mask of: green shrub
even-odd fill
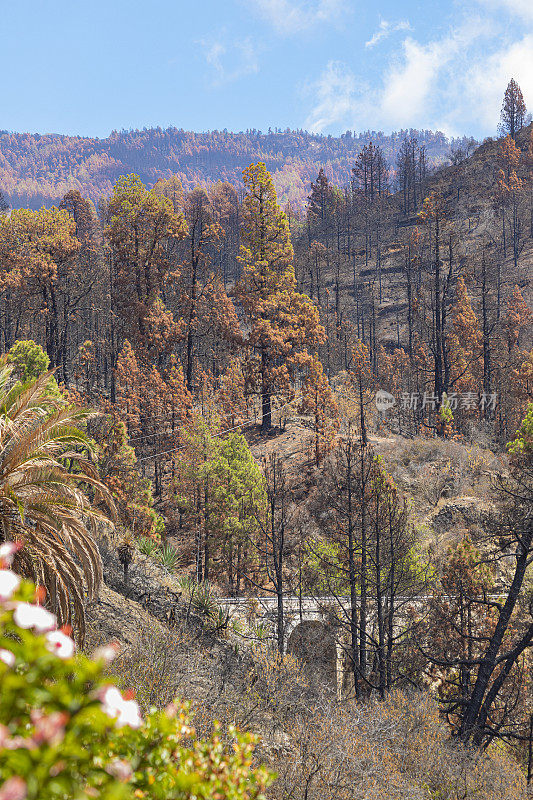
[[[159,561],[164,567],[171,571],[173,571],[179,566],[180,558],[178,551],[170,545],[163,545],[156,555]]]
[[[149,800],[217,800],[250,800],[261,798],[270,778],[264,770],[250,767],[255,738],[228,730],[228,745],[223,743],[217,726],[208,741],[198,741],[190,726],[186,706],[171,703],[164,711],[151,710],[143,721],[136,700],[123,696],[104,674],[106,663],[113,651],[112,647],[103,648],[91,659],[74,653],[74,644],[67,633],[56,629],[54,616],[36,604],[33,585],[21,581],[1,560],[6,553],[5,545],[0,554],[0,797],[18,800],[132,800],[139,798]]]
[[[7,362],[13,365],[16,377],[24,384],[29,381],[37,379],[49,369],[50,364],[50,360],[47,354],[41,346],[32,340],[17,340],[10,349],[7,354]],[[51,396],[58,399],[61,395],[55,378],[52,376],[47,384],[47,388]]]
[[[41,346],[32,340],[17,340],[9,350],[7,356],[8,363],[13,364],[18,378],[24,383],[32,379],[36,379],[46,372],[49,368],[50,360],[47,354]]]
[[[158,544],[153,538],[147,536],[143,536],[138,539],[137,544],[139,551],[144,555],[152,557],[155,557],[159,555],[160,551]]]
[[[517,432],[514,440],[508,444],[508,451],[514,456],[525,456],[530,457],[533,450],[533,403],[529,403],[526,415]]]
[[[187,575],[178,577],[176,584],[180,591],[185,601],[190,604],[191,608],[217,622],[221,619],[220,614],[220,609],[216,597],[216,590],[213,584],[208,581],[200,582],[196,581],[192,576]]]

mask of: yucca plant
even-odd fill
[[[236,634],[240,636],[244,635],[245,629],[243,621],[237,617],[232,617],[230,620],[230,624],[232,631]]]
[[[137,546],[140,553],[147,556],[153,557],[158,555],[160,551],[158,543],[152,538],[148,536],[141,536],[137,541]]]
[[[219,608],[216,598],[214,588],[207,581],[196,585],[194,593],[192,596],[192,606],[199,612],[214,619],[217,615]]]
[[[176,578],[175,583],[176,587],[179,589],[184,598],[190,599],[191,595],[196,591],[197,583],[192,576],[188,575],[181,575]]]
[[[216,591],[214,586],[208,582],[199,583],[190,575],[181,576],[176,579],[176,585],[180,590],[184,600],[186,600],[194,610],[214,620],[218,620],[220,608],[216,599]]]
[[[254,629],[254,634],[256,638],[260,641],[266,641],[269,637],[269,632],[267,628],[264,623],[258,623]]]
[[[170,571],[174,571],[178,567],[180,559],[178,551],[170,545],[163,545],[157,554],[157,557],[159,561],[164,567]]]
[[[230,624],[230,619],[228,611],[216,605],[216,608],[209,613],[208,617],[213,626],[221,635],[227,632],[228,627]],[[233,631],[236,632],[234,627],[232,627]]]
[[[25,385],[13,380],[11,367],[1,358],[0,363],[0,541],[16,541],[23,545],[16,557],[14,569],[46,589],[46,601],[62,623],[72,624],[81,640],[84,634],[84,594],[93,598],[102,580],[102,564],[95,540],[96,524],[107,519],[104,508],[114,514],[114,508],[110,492],[100,480],[95,465],[91,462],[92,448],[90,440],[79,427],[89,415],[87,411],[67,405],[48,391],[50,372]]]

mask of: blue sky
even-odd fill
[[[191,130],[301,127],[325,133],[372,129],[391,130],[408,127],[441,129],[452,135],[466,134],[481,137],[495,132],[504,88],[512,76],[521,84],[528,107],[533,108],[533,0],[425,0],[371,0],[103,0],[0,0],[0,39],[2,66],[0,85],[0,129],[105,136],[113,129],[173,125]]]

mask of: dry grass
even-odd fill
[[[376,448],[384,458],[387,468],[400,487],[412,494],[415,506],[421,510],[427,511],[436,506],[441,498],[454,498],[464,496],[472,496],[487,500],[490,494],[493,476],[505,467],[505,456],[496,456],[490,449],[451,440],[417,437],[413,439],[404,439],[398,435],[378,441]]]
[[[272,791],[272,797],[312,800],[472,800],[518,800],[526,796],[525,780],[516,763],[498,749],[491,753],[473,754],[450,740],[448,732],[440,721],[437,706],[427,694],[409,694],[394,692],[386,701],[344,706],[331,706],[315,713],[312,720],[298,720],[291,731],[290,742],[285,750],[274,762],[279,778]]]
[[[500,751],[476,756],[450,741],[448,730],[440,720],[435,702],[424,692],[412,696],[397,691],[385,702],[337,703],[311,686],[302,665],[293,655],[282,659],[268,645],[258,644],[240,656],[225,641],[204,638],[182,622],[169,629],[136,604],[108,590],[89,610],[91,648],[120,634],[123,649],[111,667],[122,688],[133,688],[142,707],[163,706],[177,696],[191,702],[194,723],[200,737],[209,733],[215,719],[258,733],[263,739],[256,755],[279,775],[269,793],[272,800],[477,800],[518,800],[525,797],[524,779],[514,761]]]

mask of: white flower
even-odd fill
[[[117,727],[121,727],[125,725],[135,729],[139,728],[142,724],[142,720],[138,704],[133,700],[125,700],[118,689],[112,685],[105,688],[101,697],[103,711],[110,717],[117,718],[116,723]]]
[[[124,701],[117,722],[117,726],[120,727],[126,725],[134,729],[138,729],[142,724],[142,718],[140,714],[140,708],[135,700]]]
[[[56,654],[59,658],[64,659],[71,658],[74,654],[75,648],[74,641],[68,636],[61,631],[57,630],[46,633],[46,646],[49,651]]]
[[[4,649],[0,649],[0,660],[9,667],[11,668],[15,665],[16,659],[14,654],[10,651]]]
[[[0,569],[0,601],[9,599],[18,588],[21,582],[20,577],[10,570],[6,570]]]
[[[16,659],[15,654],[11,652],[11,650],[0,650],[0,661],[3,661],[6,666],[10,667],[14,667]]]
[[[25,629],[32,628],[39,633],[50,631],[56,628],[56,617],[41,606],[31,604],[29,603],[21,602],[16,605],[13,618],[16,625]]]
[[[6,542],[0,546],[0,561],[5,565],[10,566],[12,562],[14,554],[20,549],[20,545],[13,542]]]
[[[116,716],[119,712],[119,708],[124,701],[120,692],[115,686],[106,686],[101,695],[101,701],[104,712],[110,716]]]

